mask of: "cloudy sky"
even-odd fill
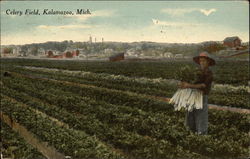
[[[97,43],[103,37],[105,41],[131,42],[138,41],[148,41],[172,43],[194,43],[211,40],[221,41],[228,36],[239,36],[243,42],[249,41],[249,3],[246,1],[158,1],[103,1],[77,1],[75,2],[69,1],[1,1],[1,45],[36,43],[50,41],[61,41],[65,40],[82,41],[87,41],[90,36],[97,39]],[[89,9],[92,15],[73,15],[69,16],[61,15],[42,15],[44,9],[59,11],[71,11],[76,12],[77,9]],[[24,15],[24,13],[26,9],[39,9],[40,15]],[[6,15],[6,10],[13,11],[22,11],[23,15]]]

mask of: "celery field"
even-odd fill
[[[171,158],[248,158],[249,154],[250,139],[249,134],[249,114],[209,109],[209,123],[208,136],[198,136],[186,130],[184,125],[185,111],[174,111],[173,105],[153,97],[171,98],[177,89],[176,82],[174,75],[181,67],[186,65],[196,67],[192,61],[125,61],[119,62],[68,60],[51,60],[17,59],[1,59],[1,113],[10,118],[12,122],[22,125],[40,141],[45,143],[49,146],[54,148],[56,152],[73,159],[88,158],[129,158],[133,159],[142,158],[162,159]],[[211,92],[209,96],[209,104],[233,107],[240,109],[250,109],[249,102],[249,63],[245,61],[231,61],[218,61],[216,66],[212,70],[214,74],[214,80]],[[14,131],[6,122],[5,118],[1,117],[1,153],[3,157],[24,158],[48,158],[39,149],[26,142],[19,133]]]

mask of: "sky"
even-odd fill
[[[248,1],[1,1],[1,45],[8,45],[12,44],[17,45],[33,43],[40,43],[48,41],[62,41],[66,40],[81,41],[87,41],[91,35],[99,43],[103,37],[105,41],[130,42],[149,41],[167,43],[197,43],[205,41],[223,41],[225,37],[234,36],[238,36],[244,42],[249,41],[249,5]],[[43,9],[58,11],[72,11],[75,15],[43,15]],[[26,9],[35,10],[38,8],[40,15],[24,15]],[[75,13],[77,9],[89,9],[92,14],[86,14],[78,15]],[[15,10],[24,12],[21,16],[9,14]]]

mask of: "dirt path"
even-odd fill
[[[23,126],[19,124],[14,121],[8,116],[1,111],[0,113],[0,117],[2,121],[3,121],[8,125],[15,131],[19,133],[26,141],[28,143],[34,147],[38,149],[38,151],[42,153],[46,158],[51,159],[65,159],[65,156],[57,151],[54,147],[49,146],[46,142],[42,142],[37,139],[34,134],[30,132]]]
[[[49,118],[51,121],[55,122],[58,126],[63,127],[68,129],[69,128],[71,127],[67,124],[59,120],[44,113],[25,104],[14,99],[14,98],[4,95],[4,97],[14,102],[16,102],[20,104],[20,106],[25,107],[23,108],[28,108],[34,112],[35,113],[40,115],[45,118]],[[107,145],[101,141],[99,140],[98,140],[102,145],[108,147],[113,151],[124,156],[130,156],[121,150],[115,148],[108,145]],[[32,99],[40,102],[44,102],[39,99],[32,97]],[[17,127],[17,131],[19,132],[20,127]],[[75,130],[75,131],[79,132],[83,132],[80,130]],[[42,152],[43,148],[42,147],[41,151],[40,150],[38,151]],[[52,149],[53,151],[57,151],[53,148]],[[46,103],[46,105],[51,105],[47,103]],[[14,130],[16,129],[14,128],[13,128]],[[57,153],[55,152],[54,152],[55,154]],[[53,159],[55,158],[50,158]],[[16,124],[18,124],[17,122]],[[21,129],[23,129],[22,127]]]
[[[250,114],[250,110],[248,109],[238,108],[225,106],[221,106],[212,104],[208,104],[208,108],[210,109],[214,109],[219,110],[228,111],[240,113]],[[154,98],[161,101],[168,102],[169,102],[170,98],[159,97],[155,96],[151,96],[151,98]]]

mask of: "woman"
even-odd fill
[[[209,67],[215,65],[215,60],[210,57],[209,57],[208,53],[204,52],[202,52],[197,56],[193,58],[194,62],[195,62],[200,65],[200,68],[202,73],[195,84],[191,84],[186,82],[182,82],[179,86],[181,88],[191,88],[198,89],[202,90],[203,96],[203,108],[201,109],[195,109],[191,112],[187,112],[186,115],[185,126],[186,124],[187,128],[196,133],[200,135],[204,135],[207,134],[208,124],[208,95],[211,89],[211,85],[213,80],[213,74],[211,70],[209,70]]]

